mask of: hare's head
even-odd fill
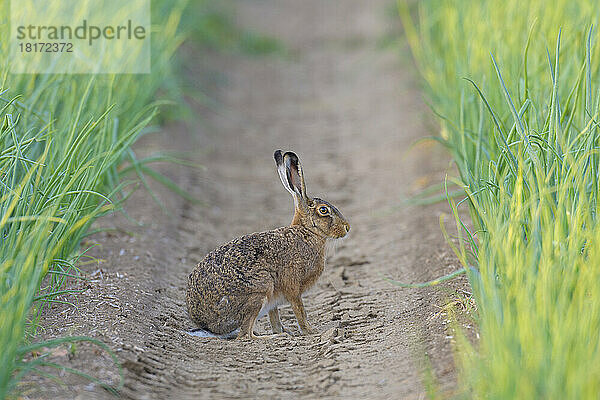
[[[279,175],[284,186],[291,194],[294,200],[295,206],[295,212],[292,225],[301,225],[318,235],[328,238],[341,238],[345,236],[350,229],[350,225],[337,208],[327,201],[317,198],[311,198],[307,196],[303,172],[299,159],[295,153],[291,152],[282,153],[282,150],[276,150],[274,155]]]

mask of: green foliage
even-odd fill
[[[0,399],[6,396],[24,371],[38,371],[20,359],[31,346],[23,342],[25,333],[34,331],[36,323],[26,324],[32,304],[56,300],[65,277],[76,275],[74,263],[81,239],[95,219],[115,208],[126,197],[117,168],[129,154],[128,149],[146,130],[160,103],[154,99],[159,89],[168,99],[176,96],[177,86],[171,59],[184,38],[178,28],[188,0],[154,0],[152,4],[153,19],[152,54],[152,73],[145,75],[12,75],[8,73],[11,60],[6,58],[8,42],[1,43],[0,93],[0,350]],[[0,7],[3,11],[1,25],[5,35],[8,23],[7,2],[2,1]],[[50,273],[52,277],[49,287],[39,293],[41,280]]]
[[[465,230],[467,236],[455,250],[467,271],[477,305],[481,339],[476,349],[465,338],[459,338],[458,364],[465,397],[496,399],[534,398],[555,399],[575,398],[579,399],[596,398],[600,392],[600,282],[600,225],[598,221],[599,176],[600,158],[598,152],[600,137],[597,122],[600,111],[598,28],[600,10],[595,2],[559,0],[550,4],[542,0],[516,1],[425,0],[418,3],[417,25],[405,4],[399,3],[405,30],[419,68],[428,85],[428,93],[435,111],[442,117],[441,134],[455,161],[467,194],[476,235]],[[469,257],[466,241],[477,257]],[[457,218],[457,226],[463,231],[464,225]],[[454,202],[450,200],[454,213],[458,215]]]
[[[240,51],[252,55],[285,54],[285,49],[282,43],[273,37],[242,29],[236,24],[233,18],[234,11],[227,8],[225,3],[212,3],[206,0],[200,0],[201,6],[192,7],[189,11],[189,15],[185,16],[185,22],[189,27],[192,33],[191,37],[198,43],[203,46],[211,49]]]

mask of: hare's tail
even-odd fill
[[[184,331],[188,334],[192,336],[200,337],[205,338],[210,338],[231,339],[237,337],[238,333],[239,333],[239,329],[237,329],[229,333],[223,334],[216,334],[207,330],[202,329],[198,328],[199,329],[194,329],[190,331]]]

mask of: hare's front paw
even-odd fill
[[[283,334],[291,336],[295,336],[293,332],[286,328],[282,326],[280,332],[274,332],[274,334]]]
[[[319,333],[317,332],[319,331],[313,328],[309,325],[307,325],[301,328],[303,336],[304,335],[311,335]]]

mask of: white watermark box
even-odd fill
[[[150,73],[151,48],[150,43],[151,29],[150,0],[10,0],[10,65],[12,73]]]

